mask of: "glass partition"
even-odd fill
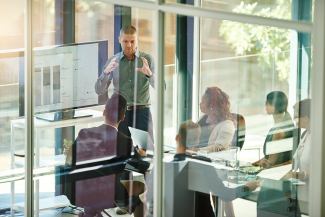
[[[310,97],[311,35],[294,31],[294,30],[201,18],[199,34],[194,31],[195,18],[176,14],[174,22],[166,22],[166,30],[176,26],[174,37],[176,41],[173,94],[173,131],[165,124],[165,138],[174,138],[174,150],[167,146],[171,142],[165,142],[164,173],[164,209],[166,216],[266,216],[281,215],[285,216],[308,215],[309,163],[303,160],[309,158],[309,151]],[[200,54],[199,80],[195,80],[197,72],[193,65],[198,53]],[[198,120],[192,112],[195,106],[200,109],[200,114]],[[199,102],[195,105],[193,95],[196,90],[199,95]],[[199,48],[193,44],[199,36],[201,42]],[[169,98],[165,100],[166,111],[171,100]],[[170,124],[170,115],[165,112],[166,120]],[[193,82],[199,83],[198,89],[194,88]],[[167,13],[166,17],[173,16]],[[170,38],[167,32],[165,37]],[[165,48],[166,53],[171,51]]]
[[[24,210],[13,210],[13,205],[24,202],[25,190],[25,183],[24,179],[25,173],[25,169],[15,162],[22,160],[25,153],[24,144],[24,129],[19,129],[15,130],[13,126],[19,117],[19,73],[24,71],[24,67],[21,63],[24,58],[23,54],[24,46],[24,22],[23,1],[15,1],[13,2],[1,2],[0,16],[2,20],[0,24],[2,30],[0,34],[0,68],[1,72],[0,79],[0,132],[0,157],[1,161],[0,170],[0,215],[6,214],[19,215],[24,214]],[[24,120],[24,117],[19,118]]]
[[[153,122],[157,120],[154,110],[156,99],[152,97],[154,95],[155,79],[153,51],[154,47],[153,33],[154,13],[150,10],[114,5],[101,2],[99,1],[73,1],[57,2],[47,5],[47,10],[55,12],[54,26],[61,26],[55,30],[55,47],[41,47],[34,51],[34,77],[35,155],[34,168],[35,202],[35,216],[52,216],[65,214],[87,216],[100,214],[104,215],[130,214],[136,216],[145,216],[153,206],[153,189],[148,187],[154,180],[149,168],[153,158]]]
[[[263,17],[279,19],[284,20],[292,20],[306,22],[313,22],[313,17],[312,10],[313,12],[314,1],[310,0],[302,1],[278,0],[253,0],[255,1],[245,0],[246,1],[238,0],[229,1],[227,0],[217,0],[219,1],[211,0],[194,1],[174,0],[166,0],[165,3],[173,3],[191,5],[198,7],[206,8],[214,10],[218,10],[241,14],[257,16],[258,17]]]
[[[182,5],[192,5],[209,9],[268,18],[260,22],[287,26],[289,29],[223,20],[219,20],[168,13],[174,4],[154,5],[145,1],[135,7],[129,7],[123,2],[80,0],[73,1],[35,0],[33,31],[34,63],[32,93],[34,97],[34,171],[34,216],[114,216],[118,215],[143,216],[160,216],[153,210],[163,204],[163,216],[309,216],[309,209],[310,152],[311,100],[312,34],[290,29],[288,21],[295,21],[292,28],[306,27],[307,31],[313,21],[313,1],[266,1],[165,1]],[[25,96],[24,51],[24,1],[2,2],[0,12],[2,18],[0,37],[0,126],[0,154],[2,162],[0,166],[0,216],[24,216],[25,176],[25,104],[30,98]],[[157,123],[163,127],[163,174],[158,165],[154,165],[155,155],[159,141],[155,141],[157,130],[153,127]],[[156,52],[156,26],[164,16],[164,51]],[[164,73],[164,99],[156,98],[158,73]],[[159,123],[160,118],[156,113],[159,100],[164,100],[164,123]],[[154,191],[162,187],[163,191],[161,205],[154,201]],[[155,66],[163,53],[165,57],[162,71],[155,71]],[[159,171],[158,180],[154,180],[155,169]]]

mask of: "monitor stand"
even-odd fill
[[[35,115],[37,119],[39,119],[52,122],[57,121],[67,120],[72,119],[88,117],[94,116],[93,115],[88,113],[85,111],[66,110],[65,110],[63,111],[59,111],[59,112],[43,114]]]

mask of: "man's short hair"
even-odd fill
[[[304,117],[307,116],[310,120],[310,111],[311,103],[311,99],[306,99],[301,101],[300,101],[296,103],[293,107],[294,109],[298,111],[300,117]]]
[[[189,148],[190,148],[196,145],[197,140],[198,140],[201,133],[201,129],[199,124],[195,123],[191,120],[187,120],[180,125],[178,133],[179,143],[184,149]]]
[[[124,26],[120,31],[120,36],[121,38],[123,34],[130,35],[137,34],[137,31],[135,27],[131,25],[126,25],[128,26]]]
[[[127,105],[127,102],[125,98],[121,95],[117,93],[114,93],[107,101],[105,107],[105,119],[112,123],[118,123],[122,118],[125,114]]]

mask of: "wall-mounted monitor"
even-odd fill
[[[34,91],[34,112],[35,114],[52,112],[101,105],[106,103],[107,99],[107,94],[97,95],[95,91],[95,83],[101,74],[101,71],[108,58],[108,40],[91,42],[71,44],[53,47],[46,49],[34,49],[34,77],[33,81]],[[24,116],[24,74],[23,59],[22,57],[20,63],[19,86],[19,112],[20,116]]]

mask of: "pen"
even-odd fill
[[[272,166],[276,166],[275,165],[271,163],[266,160],[266,162]]]

